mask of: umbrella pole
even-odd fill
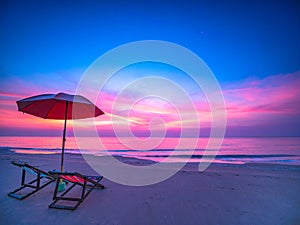
[[[65,139],[66,133],[66,127],[67,121],[68,105],[68,101],[66,101],[65,119],[64,124],[63,138],[62,143],[62,148],[61,163],[61,172],[65,171],[64,170],[64,164],[63,166],[64,158],[64,153],[65,145],[66,137]]]

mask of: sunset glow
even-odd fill
[[[40,3],[44,7],[23,3],[8,3],[3,5],[4,13],[2,22],[3,34],[1,38],[0,116],[0,135],[22,135],[61,136],[63,122],[43,119],[17,112],[16,101],[34,95],[63,92],[75,95],[77,86],[86,71],[98,57],[122,44],[142,40],[163,40],[181,45],[200,57],[204,61],[214,74],[221,87],[226,104],[227,118],[227,136],[299,136],[300,113],[299,23],[299,12],[287,3],[243,4],[239,3],[229,4],[220,2],[216,4],[194,1],[188,3],[182,8],[175,4],[171,7],[167,4],[157,4],[157,8],[143,1],[136,5],[136,12],[132,13],[132,8],[120,2],[113,4],[92,1],[90,10],[81,10],[89,6],[78,4],[58,8],[51,6],[46,2]],[[136,136],[149,136],[149,123],[152,129],[165,129],[168,136],[179,136],[182,125],[193,133],[197,128],[196,124],[200,125],[200,135],[209,136],[211,125],[211,110],[205,95],[190,77],[178,68],[161,63],[151,62],[144,62],[131,65],[119,71],[107,81],[104,89],[100,90],[96,83],[87,88],[87,98],[96,97],[88,95],[89,89],[95,88],[98,97],[95,103],[106,115],[95,118],[95,125],[100,133],[105,136],[114,136],[113,125],[121,130],[128,126]],[[191,112],[186,102],[175,88],[168,88],[158,82],[142,82],[147,77],[158,77],[171,81],[187,93],[197,112]],[[139,96],[151,94],[151,90],[167,95],[170,99],[161,99],[151,96],[139,100]],[[72,121],[68,121],[68,133],[72,135]],[[91,8],[99,9],[101,13],[90,13]],[[183,120],[176,110],[179,106],[182,110]],[[78,20],[78,11],[85,20]],[[70,8],[70,13],[65,13],[64,8]],[[158,23],[153,22],[153,18],[159,18]],[[85,27],[81,31],[74,27]],[[77,26],[64,26],[69,23]]]
[[[300,101],[299,102],[300,90],[300,72],[292,74],[283,74],[271,76],[261,79],[257,79],[245,80],[238,84],[233,84],[224,87],[223,92],[225,98],[228,122],[228,133],[235,133],[235,129],[242,127],[264,127],[267,129],[270,124],[272,128],[277,125],[281,130],[283,125],[287,131],[297,130],[296,124],[299,123]],[[113,114],[111,108],[117,96],[103,91],[100,96],[98,105],[106,114],[95,119],[95,124],[102,134],[112,134],[112,118],[117,118],[117,125],[121,127],[129,124],[131,128],[137,135],[147,130],[151,119],[156,118],[161,118],[164,122],[164,126],[171,132],[180,130],[182,124],[187,125],[190,129],[194,128],[195,120],[188,120],[182,121],[178,116],[175,109],[169,104],[158,99],[145,99],[135,104],[131,110],[129,115],[123,114],[121,109],[118,114]],[[55,136],[60,134],[64,122],[57,120],[46,120],[29,115],[17,112],[16,101],[22,98],[41,93],[38,85],[31,84],[31,91],[24,94],[20,91],[15,91],[7,86],[5,91],[1,92],[1,130],[2,134],[7,132],[18,135],[34,134]],[[198,113],[198,117],[202,128],[209,128],[211,118],[208,103],[203,101],[199,102],[195,98],[194,103]],[[118,105],[120,109],[127,106],[127,99],[125,98],[120,100]],[[71,130],[72,126],[72,121],[68,121],[68,129]],[[20,80],[20,85],[24,86],[26,82]],[[155,123],[151,128],[155,130]]]

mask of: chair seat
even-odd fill
[[[53,171],[49,171],[49,173],[57,177],[57,181],[54,193],[53,198],[54,201],[49,205],[49,208],[62,209],[70,210],[74,210],[78,207],[94,188],[104,188],[103,184],[98,183],[102,180],[103,176],[88,176],[75,172],[76,173],[63,172]],[[68,197],[67,194],[76,186],[82,187],[81,192],[81,193],[79,197]],[[64,180],[72,184],[65,191],[60,194],[58,193],[59,185],[62,180]],[[65,203],[69,201],[70,202],[75,202],[75,206],[70,206],[69,204],[65,204]],[[59,201],[61,201],[65,202],[63,205],[61,202],[59,205]]]
[[[84,179],[80,177],[73,175],[74,176],[62,175],[60,176],[61,178],[74,183],[82,183],[82,184],[84,183]]]

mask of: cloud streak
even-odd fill
[[[228,122],[227,135],[255,135],[256,129],[259,136],[259,130],[264,130],[263,136],[269,134],[276,135],[296,135],[300,122],[300,71],[292,74],[282,74],[271,76],[261,79],[248,79],[234,83],[223,88],[223,93],[225,98]],[[142,135],[149,134],[149,129],[166,129],[167,134],[173,135],[180,134],[181,125],[187,128],[192,132],[195,130],[200,120],[201,128],[209,129],[211,121],[211,114],[208,103],[202,97],[198,99],[191,97],[197,112],[196,116],[185,103],[182,99],[178,99],[181,109],[181,115],[177,114],[176,107],[168,102],[154,97],[146,98],[132,104],[134,101],[126,95],[118,97],[115,91],[111,92],[107,89],[99,94],[96,104],[107,114],[95,119],[97,128],[104,134],[113,134],[113,123],[121,130],[126,130],[127,126],[137,135]],[[54,130],[61,130],[62,125],[61,121],[49,120],[45,120],[17,112],[16,101],[22,98],[47,92],[56,92],[59,88],[54,84],[43,86],[40,82],[33,82],[25,81],[20,78],[14,78],[2,85],[0,93],[1,115],[1,135],[5,135],[5,129],[9,130],[17,135],[22,135],[23,131],[43,129],[43,132],[55,133]],[[76,83],[76,79],[70,78],[66,83],[67,85],[66,90],[72,89],[71,83]],[[116,100],[118,101],[114,109],[113,107]],[[132,97],[136,97],[133,89]],[[152,120],[155,118],[161,118],[161,120]],[[143,95],[141,88],[138,92]],[[70,128],[73,124],[69,122]],[[58,87],[63,87],[63,83]],[[162,128],[162,122],[165,124]],[[277,133],[273,131],[277,129]],[[13,88],[16,86],[20,88]]]
[[[292,74],[284,74],[272,76],[259,80],[260,79],[246,81],[240,84],[236,84],[225,90],[224,94],[227,104],[227,110],[229,119],[239,117],[255,118],[260,115],[268,114],[269,116],[274,118],[278,115],[299,115],[300,109],[300,72]]]

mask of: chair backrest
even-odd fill
[[[37,175],[37,171],[33,170],[33,169],[26,166],[24,166],[20,167],[30,174],[35,175]]]
[[[45,177],[54,179],[53,178],[51,175],[44,171],[40,169],[25,162],[18,162],[12,161],[12,164],[19,167],[23,169],[30,174],[34,175],[38,175],[36,174],[40,173],[40,177]]]

